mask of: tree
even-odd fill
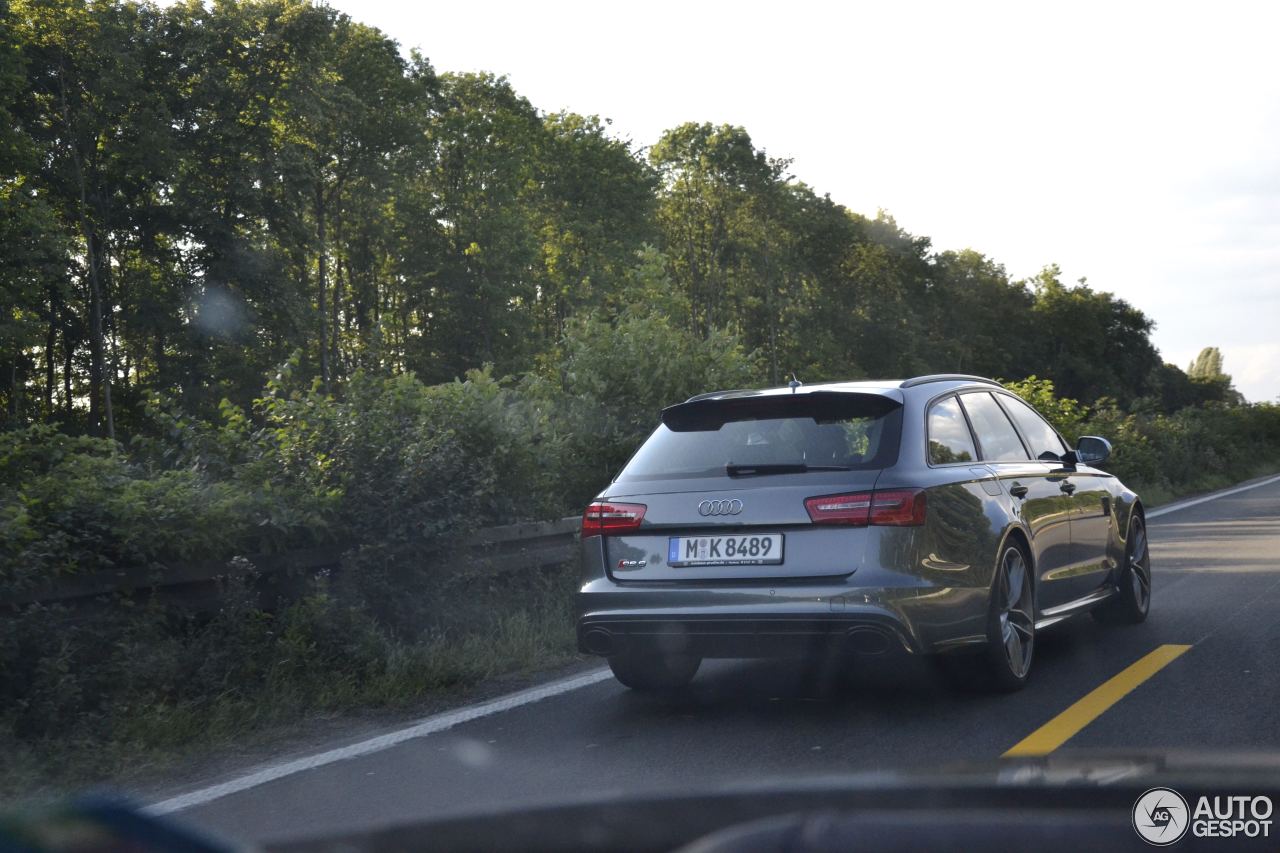
[[[137,236],[145,209],[159,202],[154,193],[167,171],[168,118],[164,97],[167,63],[156,42],[158,13],[153,7],[122,3],[87,4],[81,0],[22,0],[14,6],[26,70],[26,97],[17,110],[27,132],[43,152],[36,182],[61,224],[76,240],[65,275],[79,281],[76,291],[50,289],[49,314],[63,317],[65,395],[70,398],[75,342],[71,335],[77,320],[87,326],[89,423],[92,430],[115,437],[112,391],[119,367],[113,308],[119,297],[112,279],[116,259]],[[69,304],[55,304],[63,294],[71,296]]]
[[[1032,316],[1039,332],[1029,344],[1034,349],[1028,363],[1041,366],[1037,371],[1052,380],[1063,395],[1082,400],[1095,400],[1103,396],[1129,401],[1152,392],[1151,377],[1161,362],[1149,336],[1155,324],[1135,307],[1107,292],[1096,292],[1083,280],[1074,288],[1061,283],[1059,267],[1052,265],[1043,269],[1031,282],[1034,298]]]
[[[758,299],[771,305],[769,275],[771,262],[769,226],[776,208],[776,196],[789,161],[772,158],[755,148],[747,131],[737,126],[687,123],[665,133],[648,153],[661,178],[661,189],[657,216],[673,277],[686,290],[691,308],[690,327],[702,334],[741,319],[743,309]],[[743,332],[749,346],[757,346],[765,336],[755,324]]]
[[[544,117],[545,139],[539,170],[542,174],[541,221],[539,225],[540,259],[538,274],[539,300],[544,309],[542,346],[550,346],[561,337],[570,314],[603,306],[612,292],[619,289],[638,249],[657,238],[653,220],[656,176],[628,142],[607,136],[607,123],[594,116],[585,117],[563,111]]]
[[[0,388],[0,421],[15,426],[53,413],[53,377],[52,344],[40,352],[46,329],[56,335],[58,323],[56,306],[65,296],[53,280],[66,253],[52,209],[37,191],[32,173],[38,168],[39,149],[17,119],[25,89],[25,68],[18,33],[11,20],[8,3],[0,0],[0,247]],[[34,380],[37,361],[42,354],[47,376],[44,395],[23,393]]]
[[[1216,347],[1204,347],[1191,363],[1186,374],[1194,380],[1209,381],[1215,381],[1220,379],[1227,378],[1223,370],[1223,360],[1220,350]]]
[[[439,107],[423,139],[429,150],[414,191],[419,209],[439,225],[440,254],[412,275],[418,283],[408,297],[416,308],[421,335],[410,363],[426,377],[449,380],[482,363],[494,363],[499,375],[513,372],[531,356],[539,297],[533,274],[538,259],[537,216],[540,175],[538,163],[545,145],[544,127],[536,110],[503,79],[489,75],[442,75]]]
[[[1234,388],[1231,377],[1223,371],[1223,356],[1217,347],[1206,347],[1195,358],[1186,373],[1194,390],[1195,402],[1202,404],[1209,401],[1224,402],[1235,405],[1243,404],[1244,397]]]
[[[1023,342],[1037,334],[1030,321],[1033,296],[1023,284],[1010,282],[1003,266],[975,250],[967,249],[959,252],[944,251],[934,257],[928,303],[929,324],[928,369],[941,372],[955,372],[991,376],[1023,377],[1040,366],[1028,364]]]

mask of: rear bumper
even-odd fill
[[[709,657],[774,657],[836,649],[868,654],[944,652],[984,642],[989,597],[985,588],[920,585],[875,587],[826,582],[719,585],[687,584],[621,584],[604,577],[584,583],[577,595],[577,640],[582,653],[607,656],[640,646]]]
[[[687,653],[706,658],[746,658],[817,654],[839,651],[869,655],[916,651],[901,625],[893,618],[868,614],[841,616],[833,614],[826,617],[800,616],[758,616],[742,615],[711,617],[644,615],[612,616],[605,615],[585,616],[578,621],[578,649],[587,654],[610,655],[641,647],[673,653]]]

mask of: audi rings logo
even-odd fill
[[[714,516],[737,515],[743,511],[743,501],[736,499],[729,500],[703,500],[698,505],[698,510],[701,516]]]

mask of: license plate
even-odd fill
[[[683,537],[670,537],[667,564],[672,567],[769,565],[783,563],[783,534],[750,534]]]

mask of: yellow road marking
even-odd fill
[[[1003,757],[1032,756],[1045,755],[1055,750],[1138,686],[1192,647],[1189,645],[1168,644],[1160,646],[1090,692],[1004,753]]]

